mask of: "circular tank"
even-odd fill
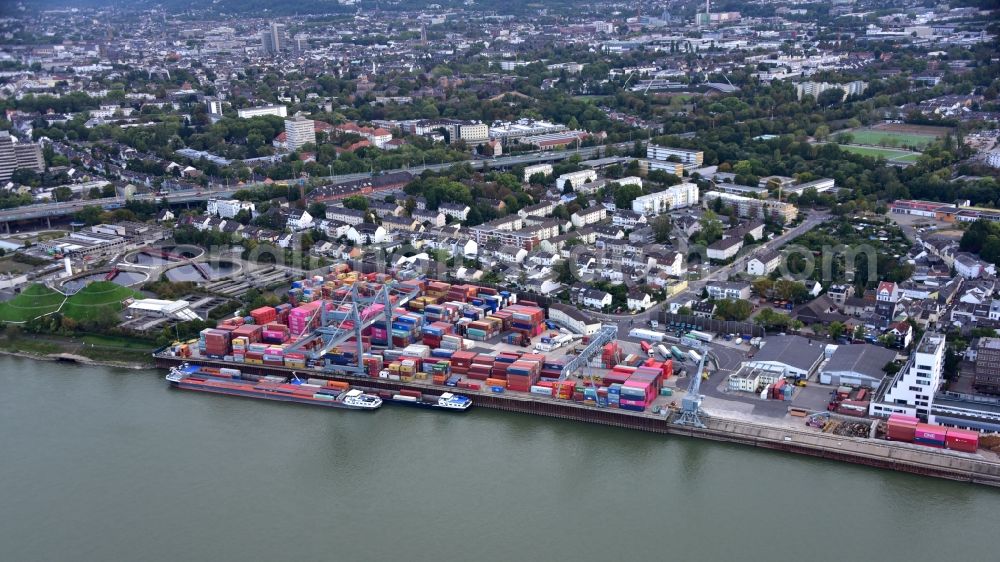
[[[204,253],[204,250],[195,246],[182,245],[180,246],[166,246],[154,248],[143,249],[126,256],[125,261],[134,264],[153,267],[167,265],[199,257]]]
[[[119,271],[110,279],[108,279],[110,272],[106,271],[72,279],[67,281],[62,284],[64,290],[71,293],[81,289],[92,282],[103,281],[111,281],[119,285],[126,286],[135,286],[143,283],[149,279],[146,273],[130,271]]]
[[[229,276],[240,271],[240,266],[234,262],[223,260],[216,260],[218,261],[190,263],[177,266],[166,270],[164,274],[169,281],[176,282],[201,282],[218,280]]]

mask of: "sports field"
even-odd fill
[[[863,155],[877,158],[880,157],[884,158],[888,161],[901,162],[915,162],[921,154],[904,150],[853,145],[839,145],[842,150],[848,151]]]
[[[930,144],[936,140],[934,136],[888,131],[864,129],[850,131],[849,133],[852,137],[853,142],[865,145],[884,146],[892,146],[923,148]]]

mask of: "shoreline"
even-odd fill
[[[0,355],[15,357],[39,361],[76,363],[76,364],[92,366],[105,366],[109,367],[133,370],[151,370],[156,368],[155,362],[151,360],[148,364],[93,359],[85,356],[63,352],[48,354],[41,354],[24,351],[13,351],[5,349],[0,349]]]
[[[734,443],[883,469],[1000,488],[1000,462],[975,454],[945,452],[903,443],[810,432],[795,428],[709,415],[704,418],[705,427],[680,426],[670,422],[670,417],[616,410],[599,409],[563,401],[545,400],[529,396],[517,396],[462,390],[473,399],[475,406],[504,411],[557,418],[642,431]],[[399,382],[340,373],[309,372],[311,376],[396,391],[403,389],[426,391],[431,387],[427,382]],[[273,374],[285,375],[295,370],[283,367],[240,364],[240,370],[260,375]],[[190,360],[160,354],[154,357],[157,368],[169,368]],[[208,359],[194,359],[193,364],[231,367],[235,364]]]

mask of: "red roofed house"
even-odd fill
[[[901,348],[905,348],[909,347],[913,340],[913,328],[908,322],[899,322],[893,324],[887,332],[894,335],[896,339],[896,345]]]
[[[876,291],[876,301],[893,303],[897,302],[899,297],[899,291],[897,286],[895,283],[886,281],[881,281]]]

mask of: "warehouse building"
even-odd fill
[[[749,360],[743,364],[752,368],[765,369],[776,368],[780,369],[785,377],[808,378],[818,367],[824,356],[823,346],[819,343],[797,335],[767,337],[760,350]]]
[[[838,346],[820,373],[819,379],[822,384],[845,385],[862,385],[877,387],[884,377],[884,367],[896,358],[896,352],[887,348],[866,344]]]

